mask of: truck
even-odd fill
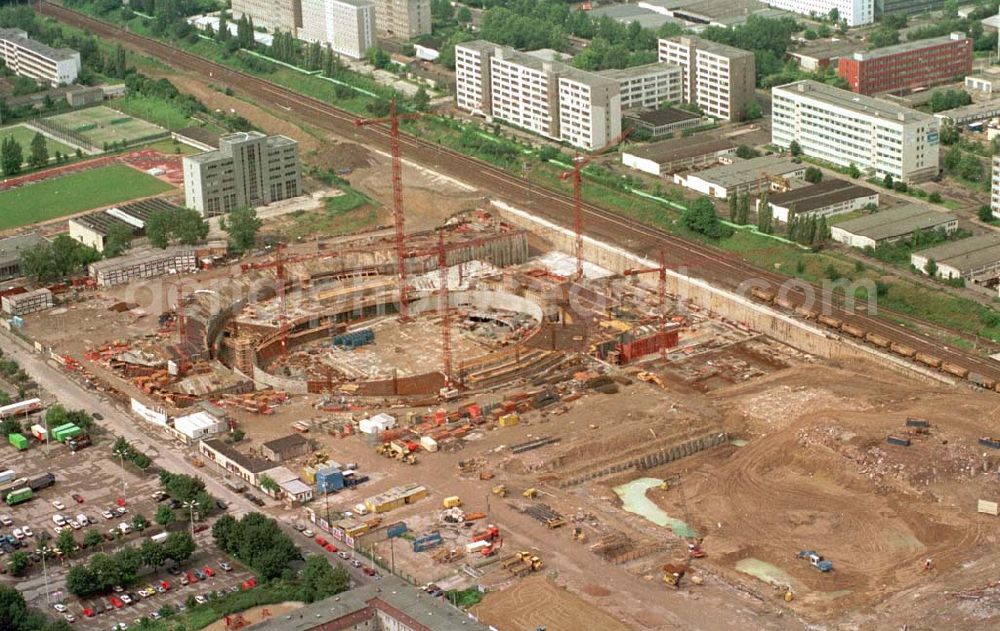
[[[802,559],[807,559],[813,567],[824,573],[833,570],[833,565],[831,561],[826,560],[818,553],[812,550],[805,550],[798,553],[797,558]]]
[[[91,446],[92,443],[89,434],[84,433],[74,438],[69,438],[66,442],[71,451],[75,452],[86,447]]]
[[[33,498],[33,493],[31,489],[23,486],[22,488],[14,490],[8,493],[5,498],[6,503],[11,506],[22,503]]]
[[[28,442],[26,438],[21,434],[17,433],[12,433],[8,435],[8,439],[9,443],[13,446],[19,451],[25,451],[28,447]]]
[[[451,496],[444,498],[442,503],[444,508],[451,508],[458,507],[462,505],[462,500],[457,496]]]
[[[1,472],[0,473],[0,484],[2,484],[13,481],[16,473],[12,470],[6,470]]]
[[[49,472],[27,481],[26,486],[35,492],[54,485],[55,477],[51,472]]]
[[[48,432],[42,425],[38,424],[31,425],[30,431],[31,435],[39,442],[46,442],[48,439]]]

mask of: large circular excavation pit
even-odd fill
[[[435,394],[444,385],[443,316],[436,294],[408,303],[408,319],[400,319],[393,303],[382,303],[359,310],[339,311],[335,309],[312,315],[311,322],[290,326],[288,352],[280,353],[281,337],[271,338],[258,347],[255,379],[288,389],[317,392],[342,390],[383,396],[397,394]],[[517,362],[538,352],[520,347],[538,332],[543,318],[542,308],[531,300],[504,292],[469,290],[450,292],[448,312],[452,368],[451,375],[455,383],[478,382],[498,368],[502,374],[512,364],[511,378],[518,374]]]

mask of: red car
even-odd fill
[[[171,588],[171,584],[167,581],[165,580],[160,582],[160,586],[165,590],[170,590]]]
[[[338,548],[332,544],[328,544],[323,547],[329,552],[334,553],[338,552]]]
[[[83,497],[79,494],[73,494],[72,497],[77,503],[81,504],[85,501]]]
[[[242,590],[248,590],[256,587],[256,582],[255,578],[250,578],[242,584]]]
[[[197,578],[193,573],[189,572],[185,575],[190,584],[193,584],[198,582]]]
[[[320,536],[315,537],[315,541],[319,546],[324,547],[328,544],[327,540]]]
[[[214,577],[215,573],[213,569],[209,566],[205,566],[202,570],[202,571],[206,576],[210,577]]]
[[[117,597],[113,597],[109,600],[115,609],[121,609],[124,605],[124,603]]]
[[[95,616],[95,612],[93,609],[89,608],[84,608],[82,611],[83,616],[90,618]]]

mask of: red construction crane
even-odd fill
[[[438,296],[440,313],[442,321],[442,370],[445,380],[445,387],[451,387],[452,364],[451,345],[451,331],[448,276],[447,253],[444,241],[444,230],[439,232],[438,253],[438,267],[440,274],[440,281],[441,285]]]
[[[393,197],[393,217],[395,229],[395,244],[399,283],[399,311],[401,319],[408,319],[406,271],[405,266],[406,251],[405,246],[401,151],[399,137],[399,121],[417,118],[421,115],[416,113],[399,115],[396,109],[396,103],[394,99],[390,103],[388,117],[373,119],[355,119],[356,126],[367,126],[388,123],[390,130],[391,165]]]
[[[666,273],[668,268],[665,261],[665,251],[661,248],[659,259],[660,267],[656,268],[630,269],[626,269],[623,273],[624,276],[634,276],[646,273],[658,273],[658,307],[661,319],[665,321],[666,317]]]
[[[572,169],[564,172],[559,177],[563,180],[572,179],[574,198],[574,223],[576,267],[576,278],[583,278],[583,234],[582,187],[582,170],[595,159],[624,140],[632,133],[633,129],[629,128],[622,132],[619,136],[600,149],[585,156],[576,155]]]

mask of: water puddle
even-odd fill
[[[624,510],[638,515],[657,525],[670,528],[677,536],[687,538],[697,537],[696,531],[684,521],[671,517],[646,496],[647,489],[658,487],[663,481],[659,479],[646,477],[637,479],[613,489],[622,500]]]
[[[735,568],[739,571],[759,579],[769,584],[774,584],[796,588],[796,584],[793,578],[785,571],[773,565],[752,557],[750,558],[742,559],[736,563]]]

